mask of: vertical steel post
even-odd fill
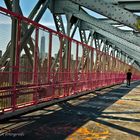
[[[78,55],[79,51],[78,53],[79,49],[78,50],[79,46],[78,42],[77,41],[76,52],[76,69],[75,67],[76,70],[75,75],[76,73],[75,77],[75,81],[79,80],[78,79],[78,62],[79,64],[78,59]]]
[[[13,96],[13,111],[15,111],[16,107],[17,92],[17,89],[16,89],[18,85],[19,73],[19,68],[20,54],[20,42],[21,28],[21,21],[22,20],[18,19],[18,27],[17,25],[18,29],[18,30],[16,34],[16,39],[17,37],[16,44],[15,49],[16,49],[14,53],[16,54],[15,57],[15,63],[14,61],[15,65],[13,68],[12,75],[12,79],[14,87]]]
[[[92,73],[93,67],[93,57],[94,49],[92,47],[91,52],[91,56],[90,56],[91,58],[90,61],[91,59],[90,64],[90,73]]]
[[[21,21],[22,20],[18,19],[18,27],[17,25],[18,29],[17,36],[17,40],[16,45],[17,43],[16,48],[16,61],[15,59],[16,66],[15,73],[16,71],[15,79],[15,83],[17,83],[19,78],[19,70],[20,56],[20,51],[21,43],[20,45],[21,33]]]
[[[69,71],[68,70],[68,53],[69,45],[68,47],[69,43],[67,39],[66,37],[66,44],[65,48],[66,46],[65,51],[66,51],[65,54],[64,61],[65,63],[64,64],[65,72]]]
[[[67,41],[69,42],[68,45],[68,81],[70,81],[71,75],[71,70],[70,72],[71,66],[71,40]]]
[[[19,36],[18,36],[19,34],[18,33],[20,33],[20,24],[18,23],[18,19],[17,19],[14,17],[12,17],[12,27],[11,42],[10,57],[10,66],[9,71],[10,73],[9,82],[14,86],[13,91],[12,101],[13,111],[15,111],[16,107],[16,86],[18,78],[16,71],[16,68],[18,67],[19,67],[19,47],[20,47],[18,43],[19,43]],[[17,10],[16,10],[19,4],[19,0],[13,0],[12,3],[12,10],[13,12],[17,12]],[[17,64],[17,67],[16,66],[16,62]],[[17,31],[18,28],[18,32]]]
[[[63,72],[62,74],[63,71],[62,66],[62,55],[63,43],[63,39],[60,35],[60,47],[59,60],[59,81],[62,81],[63,77],[62,79]]]
[[[17,41],[16,43],[17,39],[17,19],[14,17],[12,17],[12,29],[11,38],[11,42],[10,57],[10,66],[9,70],[10,74],[9,81],[12,85],[15,85],[14,81],[15,82],[14,76],[15,66],[16,53],[15,49],[16,50]],[[19,0],[13,0],[12,3],[12,10],[13,12],[17,12],[17,8],[19,4]]]
[[[38,84],[38,57],[39,59],[38,52],[38,43],[39,31],[38,27],[36,27],[35,34],[35,44],[34,53],[34,57],[33,72],[33,84],[37,86]],[[34,104],[37,104],[37,99],[38,101],[37,97],[37,93],[38,95],[37,90],[33,95],[33,100]]]
[[[51,73],[51,64],[52,60],[51,56],[52,48],[52,33],[50,31],[49,38],[49,50],[48,54],[49,52],[48,57],[49,55],[48,62],[48,82],[54,82],[49,80],[51,79],[50,78],[53,80],[55,80],[51,78],[55,78],[50,76],[54,73]]]
[[[38,27],[36,27],[35,34],[35,46],[34,55],[34,59],[33,72],[33,83],[34,85],[38,85],[38,57],[39,59],[38,53],[39,49],[38,48],[38,41],[39,35],[39,31]]]

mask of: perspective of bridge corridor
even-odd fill
[[[5,139],[7,140],[12,139],[16,140],[20,139],[49,140],[135,140],[140,140],[140,0],[0,0],[0,140]]]

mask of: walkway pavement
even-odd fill
[[[134,82],[129,89],[123,85],[119,85],[101,90],[75,99],[45,108],[16,118],[5,121],[0,124],[0,140],[4,139],[9,140],[9,139],[44,140],[65,140],[63,139],[70,140],[140,140],[140,82]]]

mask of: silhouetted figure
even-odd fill
[[[130,68],[127,73],[127,86],[130,86],[131,78],[132,74],[130,70]]]

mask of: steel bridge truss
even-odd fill
[[[133,76],[133,80],[136,80],[140,78],[140,50],[139,46],[140,42],[139,36],[140,24],[139,16],[134,14],[134,12],[139,12],[140,10],[138,6],[140,2],[136,0],[130,3],[130,0],[87,0],[86,2],[83,0],[39,0],[27,18],[24,17],[23,13],[18,0],[4,0],[7,9],[0,7],[0,16],[3,16],[9,20],[11,27],[10,33],[12,38],[7,41],[7,46],[5,46],[5,50],[0,57],[0,112],[3,113],[9,111],[14,111],[28,106],[32,106],[43,102],[53,100],[57,98],[62,98],[85,91],[89,91],[98,88],[115,84],[122,83],[125,78],[125,74],[128,69],[131,69]],[[48,7],[51,12],[54,19],[54,23],[57,31],[54,31],[38,23]],[[87,9],[89,9],[105,16],[105,18],[98,19],[90,15]],[[120,29],[119,26],[125,26],[130,27],[130,31]],[[77,41],[73,38],[78,34],[81,42]],[[67,23],[64,23],[64,19],[62,15],[65,15]],[[42,46],[45,42],[45,50],[42,50]]]
[[[0,7],[1,15],[6,14],[16,21],[17,25],[16,39],[15,56],[15,65],[11,66],[7,65],[4,70],[0,72],[0,98],[1,104],[0,109],[1,113],[18,110],[21,108],[24,108],[28,106],[32,106],[43,102],[65,97],[85,91],[89,91],[98,88],[123,82],[125,78],[125,73],[127,69],[131,68],[133,75],[133,80],[140,78],[139,71],[135,68],[125,63],[129,60],[123,60],[121,53],[113,50],[109,51],[109,47],[112,45],[107,43],[107,41],[102,39],[98,40],[96,35],[95,39],[96,45],[96,49],[84,43],[79,42],[69,37],[58,32],[54,31],[27,18],[18,15],[10,11]],[[22,46],[22,28],[25,24],[25,22],[29,29],[31,27],[35,30],[31,37],[34,42],[33,58],[32,56],[33,65],[32,66],[25,51],[24,54],[21,50]],[[41,46],[40,42],[42,39],[42,32],[44,36],[47,43],[46,48],[46,52],[47,54],[45,58],[41,58],[40,46]],[[56,60],[57,56],[57,65],[52,68],[53,65]],[[89,42],[94,39],[89,37]],[[65,62],[67,62],[67,67],[65,67]],[[66,52],[64,48],[68,48]],[[91,32],[89,36],[93,35]],[[65,57],[65,61],[64,60],[63,57]],[[11,22],[12,25],[12,19]]]

